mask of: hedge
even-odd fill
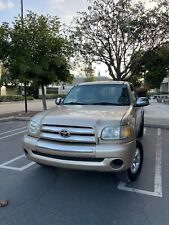
[[[24,101],[24,96],[18,95],[15,95],[11,96],[0,96],[0,102],[5,102],[20,101]],[[46,99],[55,99],[59,97],[63,98],[66,96],[63,94],[47,94],[46,97]],[[27,100],[32,100],[35,99],[31,96],[27,96]],[[42,99],[42,96],[39,96],[39,99]]]
[[[46,99],[57,99],[59,97],[63,98],[67,95],[61,94],[47,94],[46,97]],[[40,99],[42,99],[42,96],[39,96]]]
[[[24,101],[24,96],[18,95],[15,95],[11,96],[0,96],[0,102],[7,102],[20,101]],[[35,99],[31,96],[27,96],[27,100],[32,100]]]

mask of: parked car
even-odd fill
[[[143,107],[149,104],[146,98],[136,98],[133,90],[129,83],[121,81],[122,82],[96,82],[84,83],[74,86],[62,102],[60,98],[55,102],[59,105],[54,109],[42,112],[34,116],[31,120],[28,126],[28,132],[24,137],[23,144],[23,148],[28,159],[36,162],[42,165],[52,166],[70,169],[91,170],[98,171],[115,172],[120,179],[127,181],[135,181],[138,177],[142,168],[143,156],[142,144],[137,140],[143,136],[144,124],[144,112]]]

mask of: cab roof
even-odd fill
[[[128,84],[128,82],[122,81],[95,81],[93,82],[86,82],[78,84],[78,86],[85,85],[91,85],[106,84],[122,84],[120,85],[124,84]]]

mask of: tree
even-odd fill
[[[6,62],[8,57],[9,51],[9,27],[7,23],[2,23],[2,25],[0,27],[0,65],[1,69],[0,67],[1,72],[0,81],[0,88],[4,83],[4,75],[6,72],[5,67],[3,66]]]
[[[75,22],[75,26],[71,30],[71,37],[79,54],[83,55],[85,60],[89,59],[96,62],[102,62],[107,66],[110,76],[115,80],[125,80],[132,76],[131,71],[135,53],[154,49],[169,39],[169,35],[168,31],[169,25],[169,2],[166,0],[157,1],[157,6],[152,9],[145,9],[144,4],[145,3],[139,2],[133,5],[132,0],[117,0],[119,1],[111,0],[90,0],[90,5],[86,12],[81,12]]]
[[[29,11],[23,20],[23,29],[20,16],[16,18],[13,24],[13,27],[10,34],[11,38],[11,44],[10,55],[8,65],[12,80],[13,79],[18,80],[23,83],[24,82],[36,82],[42,89],[42,94],[43,108],[47,110],[45,95],[45,91],[44,86],[52,83],[55,81],[66,81],[71,79],[72,77],[69,71],[69,66],[68,61],[70,54],[69,44],[67,40],[61,35],[60,28],[60,23],[58,17],[44,16],[43,15],[39,16],[33,12]]]
[[[153,50],[145,52],[140,53],[135,55],[135,59],[133,62],[132,70],[133,76],[132,75],[131,80],[132,82],[134,78],[136,82],[140,82],[139,81],[140,78],[144,79],[144,85],[147,86],[152,89],[155,88],[159,89],[162,82],[164,78],[168,75],[169,67],[169,60],[168,62],[169,56],[169,45],[168,43]]]
[[[90,82],[95,81],[94,73],[94,69],[92,67],[92,63],[88,62],[84,70],[86,78],[83,80],[86,82]]]
[[[2,25],[0,27],[0,60],[2,63],[5,62],[8,56],[9,52],[9,27],[7,23],[2,23]]]

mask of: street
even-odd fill
[[[53,225],[115,225],[165,225],[169,224],[169,219],[168,215],[169,209],[169,184],[168,180],[169,174],[169,166],[168,162],[169,158],[168,152],[169,138],[169,130],[165,129],[145,128],[142,141],[144,149],[144,162],[142,172],[138,181],[133,184],[126,184],[119,182],[113,174],[109,173],[64,170],[55,168],[46,168],[29,161],[24,157],[22,149],[22,140],[23,136],[26,131],[27,122],[21,121],[0,122],[0,199],[8,199],[9,203],[8,207],[0,209],[0,225],[9,225],[13,224],[20,225],[44,225],[48,224]]]

